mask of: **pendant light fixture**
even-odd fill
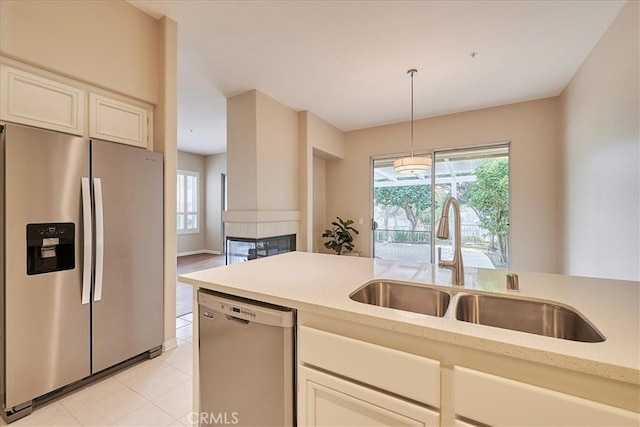
[[[413,86],[413,78],[417,71],[416,69],[410,69],[407,73],[411,78],[411,152],[410,156],[397,159],[394,162],[394,170],[400,174],[414,174],[427,171],[432,165],[432,161],[430,157],[414,156],[413,142],[414,136],[414,104],[413,97],[414,93]]]

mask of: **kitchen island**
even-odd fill
[[[311,425],[322,418],[322,402],[331,400],[335,404],[337,396],[325,400],[317,387],[328,370],[348,389],[340,395],[352,397],[361,391],[372,399],[361,397],[345,405],[368,401],[366,411],[385,406],[386,393],[399,404],[393,413],[401,413],[409,405],[408,413],[426,408],[430,415],[422,418],[420,414],[406,418],[428,425],[500,424],[517,422],[518,414],[492,415],[491,400],[485,401],[487,387],[495,387],[494,396],[502,394],[514,401],[496,403],[518,409],[520,398],[528,407],[535,408],[537,398],[544,407],[546,401],[563,402],[561,406],[586,412],[585,424],[597,423],[601,416],[605,424],[609,413],[617,423],[638,424],[640,393],[640,283],[536,273],[519,272],[520,291],[506,291],[505,270],[466,268],[464,289],[450,286],[451,273],[428,264],[295,252],[269,258],[181,276],[180,280],[198,287],[296,309],[298,313],[298,425]],[[509,297],[556,302],[573,308],[592,323],[605,338],[604,342],[578,342],[459,321],[450,309],[442,318],[360,303],[350,299],[348,295],[369,282],[383,280],[420,284],[450,291],[477,294],[491,293]],[[382,367],[394,373],[387,377],[366,366],[376,362],[393,364]],[[316,356],[330,353],[333,347],[340,350],[339,358]],[[414,387],[422,373],[429,384]],[[538,421],[567,422],[562,416]],[[535,423],[537,414],[531,413],[528,419]],[[404,419],[387,419],[400,423]],[[197,349],[197,333],[193,335]],[[402,371],[410,368],[421,371]]]

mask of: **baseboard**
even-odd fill
[[[165,352],[174,348],[177,347],[177,338],[175,337],[172,338],[164,342],[162,346],[163,352]]]
[[[220,251],[204,249],[200,249],[202,250],[190,251],[176,253],[178,257],[185,256],[200,254],[205,254],[220,255],[223,253]]]
[[[220,255],[223,253],[220,251],[214,250],[210,250],[206,249],[201,252],[204,253],[216,255]]]

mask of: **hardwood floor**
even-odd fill
[[[197,254],[195,255],[183,256],[177,258],[177,271],[178,275],[223,266],[225,265],[225,255]],[[176,287],[176,317],[180,317],[186,314],[193,312],[193,303],[192,286],[178,281]]]
[[[182,256],[177,258],[177,270],[178,274],[184,274],[196,271],[223,266],[225,265],[225,255],[200,254],[196,254],[194,255]]]

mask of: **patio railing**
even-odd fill
[[[414,244],[430,244],[432,233],[430,227],[420,227],[416,230],[412,230],[407,226],[398,226],[391,228],[382,228],[379,226],[374,233],[375,242],[407,243]],[[478,225],[474,224],[461,224],[462,231],[461,234],[463,244],[470,243],[489,243],[490,239],[489,233]]]

